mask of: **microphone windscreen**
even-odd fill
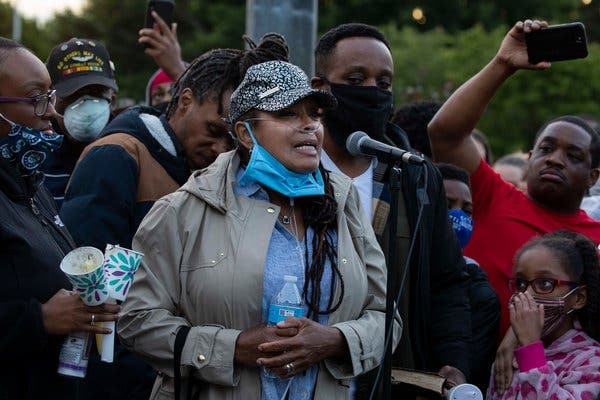
[[[346,141],[346,148],[349,154],[356,156],[362,156],[364,155],[360,148],[360,143],[362,139],[369,136],[365,132],[361,131],[357,131],[351,134],[350,134]]]

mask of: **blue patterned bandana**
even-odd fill
[[[11,128],[7,135],[0,139],[0,156],[4,159],[10,162],[18,162],[19,170],[23,176],[28,176],[34,174],[46,159],[48,152],[51,152],[59,148],[63,140],[63,136],[55,133],[48,134],[32,128],[17,124],[9,120],[0,113],[0,117],[10,124]]]

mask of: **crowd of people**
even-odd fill
[[[188,63],[182,60],[176,25],[168,26],[154,13],[156,24],[139,32],[139,41],[159,68],[148,80],[144,104],[116,111],[118,73],[106,48],[96,39],[74,38],[54,47],[45,62],[17,42],[0,37],[0,254],[4,276],[0,304],[2,371],[1,399],[368,399],[380,398],[381,366],[387,342],[391,343],[393,368],[431,372],[445,379],[440,394],[403,382],[392,385],[392,398],[438,398],[464,382],[476,385],[490,399],[597,399],[600,394],[600,272],[598,257],[600,230],[597,180],[600,173],[600,130],[592,115],[558,115],[540,127],[530,152],[510,154],[493,161],[490,145],[476,126],[496,92],[519,70],[545,70],[550,63],[529,64],[524,34],[547,27],[544,21],[528,20],[514,24],[493,59],[442,103],[430,101],[403,105],[395,111],[392,92],[394,59],[384,34],[375,27],[355,22],[336,26],[320,37],[315,48],[315,72],[313,78],[289,62],[289,48],[283,36],[270,32],[257,43],[245,36],[246,49],[212,49]],[[64,256],[77,246],[103,248],[113,243],[145,254],[125,302],[86,306],[59,267]],[[68,333],[83,332],[91,338],[113,332],[99,322],[117,321],[114,362],[103,362],[93,346],[84,379],[58,374],[59,354]],[[357,155],[346,148],[346,140],[355,132],[364,131],[371,139],[421,155],[423,163],[400,163],[399,188],[390,177],[397,164],[387,159]],[[281,308],[274,306],[288,288],[295,286],[299,303]],[[397,281],[387,283],[389,269],[397,270]],[[385,298],[396,299],[391,310]]]

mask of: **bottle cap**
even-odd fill
[[[297,277],[292,275],[284,275],[284,282],[297,282]]]

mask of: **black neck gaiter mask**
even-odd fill
[[[385,132],[386,125],[393,112],[393,98],[392,93],[374,86],[362,86],[339,84],[332,83],[322,78],[330,86],[332,94],[336,97],[338,104],[336,108],[326,111],[324,115],[324,123],[333,139],[341,148],[346,149],[346,138],[356,131],[363,131],[375,140],[381,141]]]

